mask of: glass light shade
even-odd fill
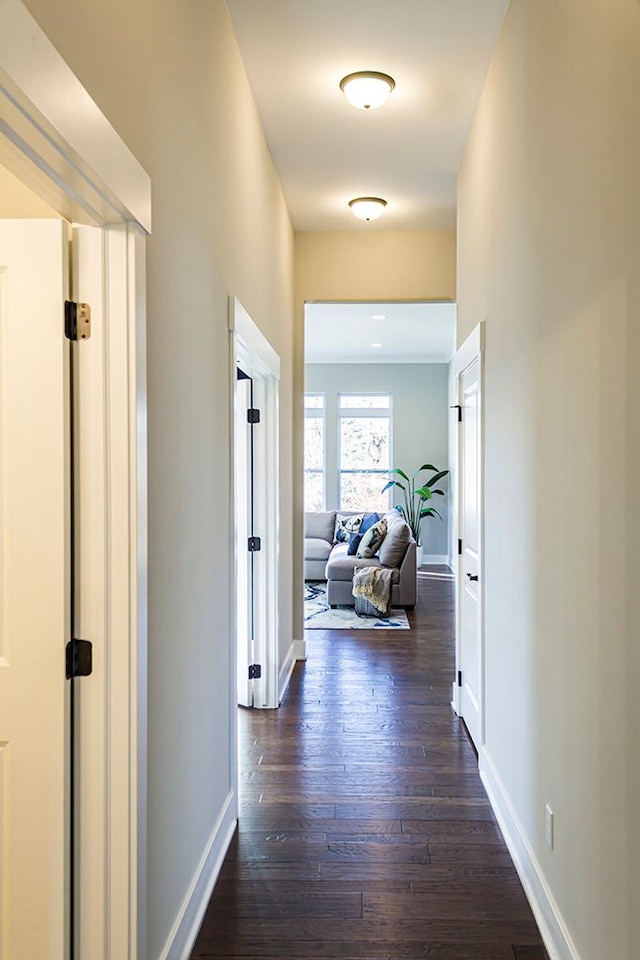
[[[378,219],[382,214],[388,202],[382,198],[370,197],[362,197],[353,199],[349,202],[349,206],[356,217],[361,220],[366,221],[370,221]]]
[[[389,76],[383,73],[368,71],[370,72],[359,72],[348,75],[340,82],[340,86],[348,102],[355,107],[363,110],[376,109],[380,107],[386,102],[395,86],[395,81]]]

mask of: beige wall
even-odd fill
[[[281,530],[290,530],[291,500],[292,286],[293,236],[280,187],[266,146],[223,0],[112,0],[27,0],[27,6],[152,178],[154,230],[148,246],[149,514],[150,633],[149,657],[149,960],[156,960],[164,946],[229,791],[232,771],[229,687],[230,638],[229,467],[228,297],[236,295],[281,357]],[[284,643],[291,643],[291,546],[286,536],[281,545],[280,633]]]
[[[0,215],[4,218],[54,218],[58,216],[52,208],[35,194],[4,167],[0,164]]]
[[[485,464],[486,750],[581,960],[631,960],[638,955],[640,739],[639,699],[638,478],[640,404],[636,370],[640,347],[640,126],[637,119],[640,84],[640,4],[632,0],[513,0],[475,121],[459,179],[458,264],[459,340],[481,319],[486,319]],[[555,811],[556,841],[553,853],[544,842],[544,803]]]
[[[295,239],[296,303],[313,300],[456,300],[456,236],[454,231],[378,231],[370,232],[297,233]]]

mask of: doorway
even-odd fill
[[[234,576],[231,593],[235,641],[234,647],[236,687],[234,699],[241,707],[276,708],[279,704],[278,647],[277,625],[279,524],[278,443],[278,399],[280,364],[279,357],[239,302],[233,298],[230,307],[231,347],[232,475],[232,496]]]
[[[235,431],[234,446],[235,460],[234,467],[236,547],[238,560],[236,581],[237,687],[238,705],[246,707],[254,706],[254,681],[261,678],[256,676],[256,667],[261,659],[256,649],[255,548],[261,541],[256,532],[254,499],[255,495],[254,471],[255,465],[255,428],[260,418],[260,411],[254,404],[253,378],[239,365],[236,374]]]
[[[456,621],[456,678],[454,682],[452,702],[455,710],[463,720],[478,753],[484,741],[484,646],[483,623],[483,539],[482,464],[482,397],[483,329],[480,324],[457,351],[451,365],[450,390],[451,406],[455,413],[456,428],[452,433],[452,450],[455,466],[455,505],[457,556]]]
[[[13,217],[36,217],[15,228],[32,238],[20,245],[14,236],[2,254],[2,414],[0,462],[5,508],[2,524],[5,549],[0,568],[5,619],[0,644],[1,703],[0,760],[3,793],[0,941],[1,955],[126,960],[145,953],[144,798],[145,766],[144,723],[146,679],[146,523],[144,345],[144,239],[150,211],[149,179],[21,3],[14,1],[0,37],[0,160],[13,198],[26,190],[39,211],[13,210]],[[92,336],[74,343],[72,325],[65,327],[66,298],[92,306]],[[82,678],[64,662],[69,643],[82,637],[92,644],[92,673]],[[22,266],[15,258],[21,247],[28,277],[18,309],[13,299]],[[49,306],[30,311],[32,295],[52,290]],[[83,102],[83,112],[69,125],[68,103]],[[44,222],[47,254],[31,234]],[[78,686],[72,718],[70,686]],[[70,745],[71,722],[78,733],[73,751]],[[76,552],[76,578],[71,578],[71,553]],[[68,259],[73,262],[72,285],[68,280]],[[71,509],[71,484],[75,486],[75,511]],[[70,462],[72,430],[76,454]]]

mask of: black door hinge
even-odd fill
[[[73,639],[66,644],[66,679],[89,676],[92,672],[92,642],[81,639]]]
[[[462,555],[463,549],[462,542],[463,544],[462,539],[459,538],[458,541],[458,555]]]
[[[456,409],[457,411],[457,418],[458,422],[462,422],[462,406],[458,404],[454,405],[451,405],[450,408],[452,409]]]
[[[457,675],[458,685],[460,688],[462,685],[462,671],[459,670]]]
[[[66,338],[72,341],[85,340],[89,339],[91,334],[91,309],[89,305],[90,304],[66,300],[64,307],[65,333]]]
[[[257,679],[261,679],[261,665],[257,664],[249,665],[248,672],[249,678],[250,680]]]
[[[247,411],[247,420],[249,424],[256,424],[260,423],[261,414],[259,408],[249,408]]]
[[[249,552],[259,552],[261,549],[261,538],[256,536],[248,538],[248,548],[247,548]]]

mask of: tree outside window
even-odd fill
[[[340,442],[340,509],[385,512],[390,508],[390,494],[380,492],[385,483],[391,462],[391,396],[379,394],[357,395],[341,393],[339,406],[340,420],[339,438]]]

